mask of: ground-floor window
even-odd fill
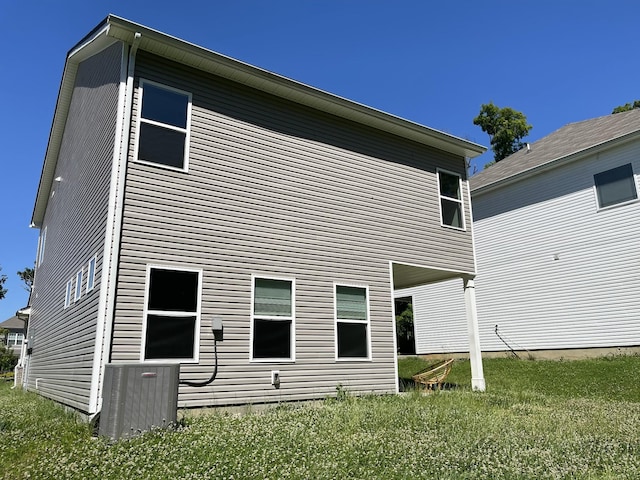
[[[341,359],[370,359],[370,336],[368,287],[341,285],[335,285],[335,307],[336,329],[336,358]]]
[[[202,270],[149,266],[147,272],[147,287],[145,305],[143,348],[143,360],[177,359],[184,361],[197,361],[200,323],[201,293]]]
[[[294,281],[289,279],[254,277],[253,281],[252,332],[251,360],[290,361],[294,359],[294,292],[295,288]]]

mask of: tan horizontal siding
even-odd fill
[[[225,340],[218,345],[219,373],[213,385],[202,389],[181,387],[180,402],[184,407],[319,398],[334,394],[338,383],[357,392],[395,392],[396,375],[389,261],[395,261],[465,271],[474,271],[470,232],[441,228],[437,191],[436,166],[464,174],[464,159],[414,143],[191,70],[179,68],[140,51],[137,64],[139,77],[159,82],[193,93],[193,105],[188,174],[137,163],[132,156],[128,168],[112,361],[137,361],[140,357],[146,264],[203,269],[203,289],[200,364],[183,364],[181,379],[206,380],[213,369],[213,348],[210,326],[212,316],[223,317]],[[250,362],[251,274],[295,278],[295,363]],[[372,361],[335,361],[334,282],[369,286]],[[270,385],[271,370],[279,370],[283,381],[280,390]],[[137,92],[134,98],[134,118],[139,104]],[[135,140],[135,124],[130,139]]]
[[[61,182],[54,182],[52,195],[47,205],[43,225],[47,229],[44,262],[37,267],[29,331],[30,343],[34,351],[29,360],[28,388],[35,391],[37,379],[39,393],[83,411],[88,411],[88,405],[94,353],[98,305],[101,285],[102,259],[114,142],[122,49],[121,44],[116,44],[86,60],[79,65],[68,117],[54,177],[61,177]],[[94,289],[87,294],[88,262],[97,255]],[[76,273],[82,268],[83,274],[81,299],[74,303]],[[66,284],[69,279],[74,279],[71,305],[65,309],[64,304]]]

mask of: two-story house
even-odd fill
[[[105,365],[109,363],[180,362],[180,381],[205,384],[179,386],[179,406],[194,407],[326,398],[340,385],[355,393],[389,393],[398,392],[393,290],[453,278],[463,278],[467,290],[456,300],[467,307],[474,388],[485,389],[477,334],[473,284],[475,268],[466,167],[468,159],[484,152],[484,147],[330,94],[111,15],[68,52],[32,220],[41,231],[28,335],[25,387],[91,415],[100,410]],[[225,331],[219,338],[211,329]]]

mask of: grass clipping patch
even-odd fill
[[[569,398],[532,387],[527,378],[519,375],[518,367],[529,369],[538,362],[511,362],[511,376],[520,378],[520,389],[516,380],[482,395],[465,388],[433,394],[358,398],[346,395],[313,406],[287,405],[256,413],[237,415],[217,413],[187,419],[185,426],[176,431],[159,431],[113,444],[90,438],[88,428],[38,396],[0,389],[0,410],[3,419],[0,432],[0,451],[4,465],[11,465],[2,478],[198,479],[207,478],[265,479],[296,478],[379,478],[496,479],[541,478],[640,478],[640,402],[577,395]],[[567,369],[580,367],[574,362],[563,362]],[[485,371],[492,371],[492,361],[485,362]],[[578,372],[574,384],[585,380]],[[640,368],[640,357],[633,364]]]

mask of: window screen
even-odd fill
[[[602,208],[633,200],[637,198],[637,194],[633,172],[631,164],[628,164],[594,175],[594,180],[596,188],[599,207]]]

